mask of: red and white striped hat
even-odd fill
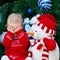
[[[37,25],[43,30],[47,33],[54,35],[56,34],[55,30],[56,32],[56,27],[57,25],[56,20],[54,16],[50,14],[44,14],[40,16],[36,19],[40,22],[37,24]]]

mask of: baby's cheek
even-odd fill
[[[15,28],[16,30],[19,29],[19,25],[16,25]]]
[[[15,32],[21,29],[20,28],[19,26],[15,26]]]
[[[15,27],[11,26],[9,27],[12,29]]]
[[[23,27],[20,25],[18,25],[17,28],[20,29]]]
[[[6,27],[9,29],[12,29],[12,27],[10,26]]]

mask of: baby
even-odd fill
[[[30,59],[31,60],[30,56],[29,58],[28,55],[28,49],[30,45],[30,43],[29,39],[27,35],[23,30],[22,27],[23,29],[23,20],[21,15],[16,13],[13,13],[9,15],[7,21],[7,32],[4,37],[3,41],[3,45],[6,49],[6,52],[4,56],[2,56],[1,60],[29,60]]]

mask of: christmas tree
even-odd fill
[[[12,0],[11,1],[5,0],[7,1],[1,0],[0,4],[1,2],[0,7],[0,34],[4,31],[6,31],[6,21],[9,14],[14,12],[17,13],[21,13],[24,19],[26,17],[32,18],[32,17],[37,14],[48,13],[53,14],[56,18],[58,25],[57,23],[56,36],[56,40],[59,46],[60,46],[60,32],[59,34],[60,28],[60,0],[52,0],[52,8],[49,10],[40,10],[38,6],[38,0],[16,0],[12,1]],[[1,51],[3,51],[2,48],[3,48],[1,44],[0,47],[0,51],[1,49],[0,54],[1,54],[0,57],[5,53]]]

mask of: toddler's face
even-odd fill
[[[12,20],[10,21],[8,20],[7,26],[8,24],[7,30],[12,32],[13,33],[17,32],[18,30],[22,29],[21,22],[22,21],[16,21]]]

